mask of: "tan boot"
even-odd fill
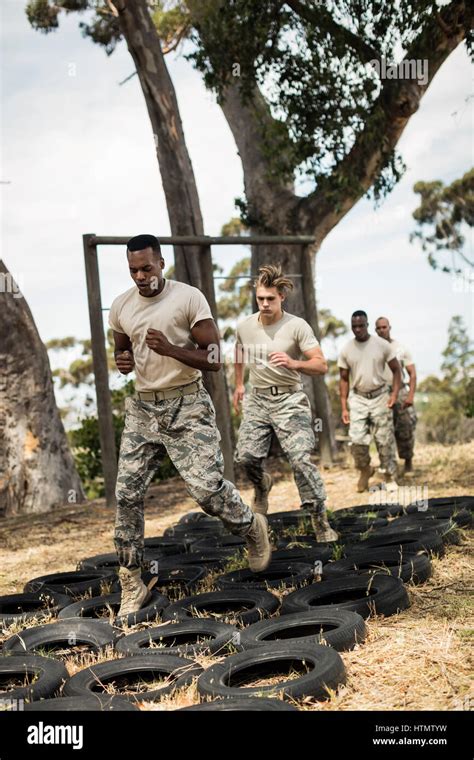
[[[271,475],[265,471],[263,474],[263,487],[259,487],[255,486],[255,495],[251,507],[254,512],[265,515],[268,511],[268,495],[273,485],[273,481]]]
[[[119,567],[119,577],[121,588],[121,606],[118,613],[119,617],[128,615],[136,612],[147,602],[151,595],[150,591],[145,585],[141,579],[141,572],[140,568],[132,570],[124,567]]]
[[[317,542],[325,543],[335,541],[337,541],[339,537],[337,532],[330,526],[326,512],[323,512],[318,515],[312,515],[311,518],[312,525]]]
[[[396,477],[393,475],[385,472],[384,477],[384,482],[386,486],[386,490],[389,491],[395,491],[398,489],[398,485]]]
[[[261,572],[267,568],[271,559],[271,547],[268,532],[268,524],[265,516],[259,513],[255,513],[250,529],[245,537],[247,543],[249,567],[255,573]]]
[[[368,490],[369,479],[374,475],[375,469],[369,465],[364,468],[360,470],[360,476],[357,485],[357,492],[363,492]]]

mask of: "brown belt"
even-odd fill
[[[202,389],[202,385],[201,381],[196,381],[189,384],[169,389],[165,389],[158,391],[137,391],[135,395],[136,398],[142,401],[148,401],[155,402],[177,398],[194,393]]]
[[[296,384],[288,386],[281,386],[273,385],[268,387],[262,388],[258,388],[254,387],[251,392],[258,395],[270,395],[274,396],[286,393],[291,393],[296,392],[302,390],[303,386],[300,384]]]
[[[369,399],[375,398],[379,396],[383,393],[387,391],[387,386],[384,385],[373,391],[369,392],[361,392],[354,388],[352,389],[355,394],[363,397]]]

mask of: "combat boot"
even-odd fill
[[[337,541],[339,537],[337,532],[330,526],[326,512],[322,512],[311,516],[311,521],[317,542],[324,543],[335,541]]]
[[[268,495],[273,485],[272,475],[264,471],[262,479],[262,486],[255,486],[255,495],[251,507],[254,512],[264,515],[266,515],[268,511]]]
[[[372,466],[368,465],[360,470],[360,474],[359,479],[357,485],[357,492],[363,492],[368,490],[369,479],[374,475],[375,470]]]
[[[259,513],[254,513],[254,517],[249,530],[245,537],[247,544],[249,566],[252,572],[256,573],[261,572],[267,568],[271,559],[271,547],[268,532],[268,525],[266,517]]]
[[[132,570],[125,567],[119,567],[119,577],[121,588],[121,606],[118,613],[119,617],[128,615],[136,612],[147,602],[151,595],[149,590],[142,581],[140,568]]]

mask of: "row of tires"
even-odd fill
[[[70,709],[122,709],[123,699],[107,694],[107,684],[127,684],[128,700],[159,699],[198,676],[198,692],[205,697],[225,697],[221,709],[232,709],[233,697],[238,697],[235,709],[242,709],[242,698],[251,694],[254,709],[267,709],[255,695],[322,698],[345,679],[345,668],[338,652],[350,649],[366,639],[365,618],[374,613],[389,616],[410,606],[404,582],[423,583],[431,574],[430,554],[442,555],[445,543],[458,541],[458,527],[471,524],[474,499],[465,496],[460,502],[429,504],[427,510],[403,510],[396,505],[378,509],[371,506],[340,510],[334,522],[342,538],[344,557],[334,560],[334,546],[317,544],[311,536],[295,534],[295,528],[305,527],[306,515],[300,511],[270,515],[270,523],[278,544],[267,572],[256,575],[245,569],[219,575],[213,584],[216,591],[185,596],[174,601],[155,590],[149,603],[130,620],[115,619],[115,626],[91,618],[107,612],[112,620],[120,605],[120,593],[100,594],[106,583],[112,590],[116,581],[114,555],[102,555],[82,561],[79,572],[31,579],[24,594],[0,598],[0,620],[13,610],[16,597],[30,596],[32,608],[40,598],[49,600],[59,622],[29,628],[5,640],[0,661],[0,675],[5,680],[9,673],[30,677],[36,662],[39,669],[33,675],[34,685],[7,692],[14,699],[43,700],[42,709],[72,700]],[[221,569],[231,555],[243,547],[243,539],[223,533],[221,522],[200,513],[189,513],[164,536],[146,540],[148,556],[155,564],[155,575],[160,591],[178,587],[181,593],[191,592],[210,571]],[[63,671],[59,682],[48,680],[49,663],[63,667],[60,661],[37,656],[44,651],[59,657],[63,651],[105,651],[109,649],[119,657],[84,669],[70,679]],[[117,625],[131,625],[160,617],[163,624],[127,635]],[[227,655],[224,661],[204,670],[191,657],[201,654]],[[269,687],[248,688],[244,682],[276,672],[282,673]],[[288,681],[283,674],[293,662],[305,673]],[[165,679],[158,689],[134,689],[136,684]],[[269,589],[297,588],[280,600]],[[72,601],[83,592],[85,583],[89,594],[99,591],[100,596]],[[234,625],[211,619],[224,614],[233,619]],[[212,701],[191,709],[219,709]],[[27,615],[24,598],[16,600],[21,612]],[[315,562],[323,582],[315,583]]]

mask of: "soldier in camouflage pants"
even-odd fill
[[[402,386],[399,392],[396,403],[393,408],[393,417],[396,442],[400,459],[407,461],[411,461],[414,453],[414,447],[415,429],[417,421],[417,416],[413,403],[408,406],[404,406],[404,401],[408,398],[409,392],[407,388]]]
[[[349,395],[350,417],[350,425],[349,434],[352,445],[352,451],[356,467],[361,471],[370,465],[369,445],[373,434],[379,456],[381,469],[389,475],[395,476],[397,471],[396,455],[392,409],[387,406],[389,395],[388,390],[374,398],[370,399],[352,392]]]
[[[144,552],[144,495],[165,451],[186,483],[188,491],[208,515],[218,516],[232,533],[239,535],[247,535],[254,513],[243,502],[235,486],[223,478],[224,462],[219,444],[220,436],[216,423],[214,407],[206,390],[202,388],[198,391],[181,397],[152,403],[139,400],[135,397],[127,397],[126,402],[126,419],[121,444],[116,490],[117,510],[115,529],[115,544],[120,564],[131,569],[141,566]]]
[[[326,493],[322,479],[310,456],[314,449],[315,443],[309,399],[303,391],[274,395],[261,395],[255,392],[246,395],[243,404],[243,421],[240,428],[235,461],[242,464],[250,481],[258,488],[263,486],[263,463],[268,455],[274,431],[284,452],[291,464],[303,507],[309,508],[317,514],[325,510]]]

